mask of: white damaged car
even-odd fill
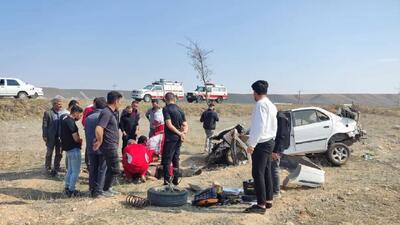
[[[354,110],[350,107],[341,108],[338,115],[318,107],[308,107],[306,108],[299,108],[282,112],[288,117],[290,133],[290,145],[282,152],[287,155],[302,155],[318,153],[325,153],[329,161],[334,165],[339,166],[346,163],[350,156],[350,151],[349,146],[358,141],[367,133],[362,130],[358,122],[359,115],[358,111]]]

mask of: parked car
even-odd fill
[[[196,90],[192,92],[188,92],[186,96],[186,98],[189,103],[196,102],[198,103],[206,100],[206,91],[207,93],[207,99],[212,101],[216,101],[218,103],[222,103],[223,101],[228,99],[228,95],[227,88],[222,85],[218,85],[211,83],[209,83],[205,85],[207,86],[197,86]]]
[[[26,83],[19,79],[13,78],[1,78],[0,76],[0,97],[8,97],[23,98],[36,98],[44,95],[43,90],[42,88],[38,88],[30,84]]]
[[[164,99],[165,94],[169,92],[170,92],[174,93],[177,97],[178,100],[183,100],[184,98],[184,88],[182,83],[180,82],[174,81],[176,82],[169,81],[163,80],[165,79],[160,79],[160,81],[153,82],[152,84],[146,86],[142,89],[137,89],[132,91],[132,98],[140,101],[142,100],[145,102],[149,102],[153,99]]]
[[[349,158],[351,152],[349,148],[352,144],[360,140],[366,133],[361,127],[358,120],[354,120],[354,114],[357,114],[357,118],[359,118],[359,113],[354,110],[348,113],[341,113],[342,117],[318,107],[308,107],[306,108],[300,108],[282,112],[288,117],[290,124],[290,146],[284,150],[284,154],[289,155],[302,155],[318,153],[326,153],[328,160],[334,165],[339,166],[345,164]],[[350,115],[351,119],[342,115]],[[344,111],[348,111],[348,109],[344,109]]]

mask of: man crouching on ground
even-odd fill
[[[147,140],[147,136],[140,136],[137,143],[132,139],[128,141],[128,144],[124,151],[122,162],[125,174],[128,181],[132,181],[134,179],[139,178],[141,182],[146,182],[146,177],[149,167],[150,163],[158,161],[158,156],[156,155],[154,150],[150,150],[146,148]]]
[[[165,95],[165,100],[167,105],[163,109],[163,114],[165,122],[165,141],[163,150],[162,155],[162,160],[164,180],[164,185],[167,185],[171,183],[170,165],[172,161],[172,163],[174,170],[179,170],[179,164],[180,150],[181,144],[185,141],[186,135],[188,131],[188,126],[185,115],[182,109],[177,106],[175,103],[176,96],[170,92]],[[178,185],[178,177],[174,177],[172,181],[173,185]]]
[[[257,204],[248,208],[243,212],[248,213],[257,213],[264,214],[266,210],[272,207],[273,193],[271,170],[272,150],[273,152],[275,141],[274,141],[277,131],[277,108],[267,97],[268,83],[267,81],[259,80],[252,84],[252,88],[254,92],[254,100],[257,102],[252,114],[250,133],[247,152],[252,156],[252,174],[254,181],[257,200]]]

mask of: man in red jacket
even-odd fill
[[[87,106],[84,110],[82,118],[82,122],[81,120],[83,126],[85,126],[86,118],[95,110],[94,106],[96,99],[96,97],[93,101],[93,103]]]
[[[125,174],[127,179],[140,178],[144,183],[146,180],[146,175],[149,168],[150,163],[158,160],[158,157],[153,150],[149,150],[146,148],[147,138],[146,136],[140,136],[137,144],[132,140],[129,141],[127,146],[124,151],[122,162]]]

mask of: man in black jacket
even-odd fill
[[[280,192],[280,179],[279,175],[280,171],[280,159],[281,155],[285,149],[289,147],[290,143],[290,135],[291,127],[290,122],[287,115],[286,116],[284,112],[278,112],[277,116],[278,126],[277,133],[275,141],[275,144],[272,155],[271,170],[273,189],[273,198],[279,198],[281,197]]]
[[[220,121],[217,113],[215,110],[215,106],[214,103],[210,103],[208,109],[202,113],[200,120],[203,124],[203,127],[205,131],[206,137],[205,143],[205,147],[204,151],[208,154],[211,150],[211,141],[210,137],[214,134],[214,130],[216,129],[216,122]]]
[[[124,150],[127,145],[129,140],[131,139],[135,141],[136,141],[138,128],[139,122],[139,117],[137,114],[133,115],[135,113],[132,106],[127,106],[125,110],[124,109],[125,113],[122,114],[119,125],[123,135],[122,136],[123,143],[122,148],[122,154],[124,154]]]

